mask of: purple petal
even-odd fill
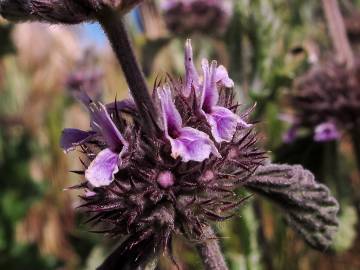
[[[93,123],[98,132],[102,134],[110,149],[114,152],[120,153],[123,148],[127,148],[128,144],[125,140],[120,132],[112,120],[106,109],[104,105],[99,103],[95,104],[96,103],[91,103],[89,107],[91,114]]]
[[[121,161],[119,153],[116,153],[107,148],[102,150],[91,163],[85,172],[85,178],[89,181],[91,185],[95,187],[108,186],[114,180],[114,176],[119,170],[118,166]]]
[[[216,147],[207,134],[190,127],[186,127],[181,129],[178,138],[174,139],[169,136],[167,137],[170,141],[172,149],[172,157],[176,158],[180,156],[183,162],[187,162],[191,160],[201,162],[210,157],[211,152],[218,157],[221,157]]]
[[[223,141],[230,142],[232,139],[237,127],[240,117],[231,111],[226,108],[218,106],[214,106],[212,110],[211,114],[207,114],[205,115],[209,124],[210,124],[213,137],[214,137],[215,141],[219,143]]]
[[[314,140],[318,142],[323,142],[327,141],[336,140],[340,137],[340,134],[336,127],[334,123],[330,122],[326,122],[326,123],[319,124],[319,125],[315,127],[315,129]]]
[[[219,95],[215,79],[217,62],[216,61],[212,61],[210,68],[208,60],[204,59],[202,62],[203,75],[204,77],[203,86],[201,96],[201,100],[200,105],[203,110],[207,113],[210,113],[213,106],[214,106],[218,103]]]
[[[74,91],[73,90],[72,94],[74,97],[88,108],[89,108],[89,107],[92,102],[92,100],[86,92],[78,90]]]
[[[172,95],[169,84],[165,84],[162,88],[158,88],[157,93],[158,91],[158,97],[159,97],[162,110],[162,115],[164,123],[164,130],[166,135],[170,135],[178,133],[182,126],[182,120],[180,115],[178,111],[175,106],[174,102],[172,98]]]
[[[138,112],[137,111],[137,109],[135,103],[132,99],[124,99],[124,100],[113,102],[105,105],[106,108],[108,112],[115,112],[116,108],[119,111],[124,111],[134,113]]]
[[[192,86],[197,90],[199,87],[199,77],[194,64],[193,59],[193,53],[191,45],[191,40],[187,39],[185,46],[185,72],[186,70],[185,78],[185,88],[183,93],[185,97],[189,96],[191,92]]]
[[[84,131],[77,129],[67,128],[62,131],[62,133],[60,141],[60,145],[62,149],[66,152],[68,152],[74,150],[76,146],[77,146],[86,142],[92,138],[95,134],[95,132],[91,131]]]
[[[220,65],[216,70],[216,74],[215,77],[216,83],[222,86],[224,86],[228,88],[232,88],[234,87],[234,83],[232,79],[231,80],[226,69],[224,66]]]

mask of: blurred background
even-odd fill
[[[262,0],[190,1],[170,0],[156,1],[148,0],[125,17],[137,54],[151,87],[157,76],[171,74],[175,77],[184,76],[183,49],[186,38],[191,37],[198,67],[202,58],[216,59],[228,69],[236,84],[238,99],[247,107],[257,104],[253,112],[263,147],[270,150],[269,155],[273,161],[293,164],[300,163],[315,174],[317,179],[330,187],[341,206],[339,231],[332,246],[322,251],[313,250],[285,223],[279,209],[258,197],[246,202],[236,218],[217,225],[223,248],[231,269],[238,270],[319,269],[360,269],[360,173],[360,128],[344,126],[335,140],[318,142],[313,135],[315,129],[309,124],[301,126],[296,117],[302,109],[294,99],[302,88],[301,82],[306,81],[309,72],[315,68],[331,73],[332,81],[314,78],[319,88],[332,87],[348,91],[346,69],[332,69],[328,64],[337,58],[320,1],[286,0]],[[98,24],[85,24],[78,26],[53,26],[36,23],[12,25],[0,19],[0,269],[15,270],[67,269],[91,270],[101,263],[116,243],[116,239],[111,239],[89,232],[90,228],[84,223],[85,217],[75,208],[81,203],[77,192],[65,189],[82,181],[81,177],[69,172],[80,168],[79,152],[65,156],[59,146],[59,138],[63,127],[88,128],[89,120],[86,110],[74,100],[71,93],[75,85],[80,83],[92,98],[107,102],[128,97],[128,89],[120,68]],[[360,0],[340,0],[340,8],[344,19],[345,30],[355,56],[360,45]],[[201,269],[201,263],[192,247],[180,238],[174,244],[175,257],[181,269]],[[360,88],[352,87],[355,97],[351,106],[360,114]],[[177,269],[165,256],[158,269]]]

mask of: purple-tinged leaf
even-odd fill
[[[329,189],[324,185],[316,182],[312,173],[298,165],[284,165],[270,164],[268,165],[259,167],[255,174],[245,182],[245,187],[255,192],[265,196],[283,209],[286,219],[291,226],[304,237],[304,238],[312,247],[323,250],[327,248],[331,243],[334,235],[338,228],[338,224],[337,215],[339,208],[338,202],[330,193]]]

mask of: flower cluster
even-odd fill
[[[315,68],[311,70],[297,81],[295,87],[295,93],[291,98],[291,102],[296,112],[292,127],[289,131],[288,136],[289,142],[297,137],[297,130],[302,127],[308,128],[313,131],[315,141],[326,141],[338,139],[341,135],[341,131],[349,131],[360,128],[360,64],[359,59],[357,59],[353,70],[348,70],[344,67],[332,62],[327,62],[324,66]]]
[[[210,63],[204,59],[202,63],[202,77],[197,72],[194,65],[191,44],[187,41],[185,51],[185,62],[186,74],[184,82],[169,79],[163,84],[156,82],[152,97],[161,120],[157,127],[157,135],[155,139],[147,135],[143,130],[139,114],[132,100],[118,101],[105,105],[91,101],[87,95],[81,95],[80,99],[87,107],[91,116],[91,130],[64,129],[60,143],[65,152],[80,147],[86,158],[83,162],[85,169],[79,172],[85,176],[86,181],[75,187],[84,190],[82,207],[92,215],[89,221],[102,226],[102,231],[115,235],[129,235],[121,251],[143,249],[137,261],[141,260],[154,250],[168,250],[173,233],[183,234],[190,239],[202,240],[202,226],[212,221],[221,221],[231,217],[244,198],[237,196],[234,190],[245,183],[265,158],[265,153],[256,147],[256,137],[249,124],[245,121],[248,111],[241,116],[237,115],[239,104],[234,103],[233,83],[224,67],[217,65],[216,60]]]
[[[190,33],[197,32],[208,34],[210,32],[216,34],[220,34],[224,32],[231,18],[231,3],[227,0],[220,1],[214,0],[164,0],[162,6],[162,8],[167,26],[173,33],[186,35]]]

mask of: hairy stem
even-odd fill
[[[347,36],[345,27],[342,15],[339,8],[338,1],[336,0],[322,0],[323,7],[328,26],[333,45],[334,45],[336,52],[340,62],[346,64],[348,68],[352,68],[354,63],[353,51],[352,50]]]
[[[360,131],[359,131],[355,129],[352,132],[352,137],[353,149],[354,153],[357,163],[357,168],[360,174]]]
[[[156,111],[146,84],[144,76],[137,61],[132,47],[121,17],[117,12],[108,8],[103,8],[98,12],[97,17],[98,20],[106,34],[119,61],[125,76],[132,95],[134,99],[142,119],[145,130],[149,136],[153,136],[155,133],[155,122],[157,119]]]
[[[203,229],[204,235],[205,240],[199,244],[197,246],[198,251],[203,263],[205,270],[226,270],[228,269],[226,265],[225,261],[221,252],[220,247],[217,240],[216,241],[216,236],[211,226],[209,226]]]

